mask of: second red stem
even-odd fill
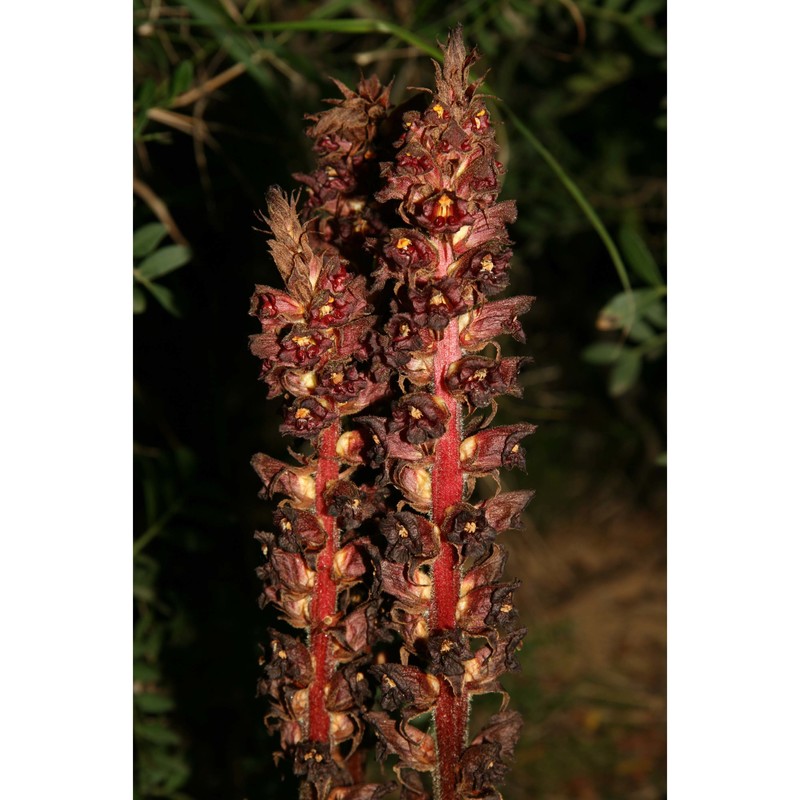
[[[461,404],[447,389],[444,380],[450,365],[462,357],[457,318],[453,319],[445,329],[434,357],[434,394],[446,404],[450,415],[446,432],[437,442],[431,476],[433,522],[442,529],[447,509],[463,500],[464,478],[460,463],[461,425]],[[467,735],[469,708],[466,694],[456,695],[449,682],[443,679],[435,713],[437,748],[437,798],[447,800],[456,796],[457,768]],[[443,539],[440,552],[433,565],[433,599],[429,622],[431,630],[453,630],[456,626],[456,611],[461,589],[461,573],[455,548]],[[451,260],[451,248],[444,246],[440,255],[440,273],[446,274],[446,269]]]
[[[339,536],[335,518],[327,515],[323,496],[329,481],[336,480],[339,473],[339,465],[336,454],[336,446],[339,436],[340,426],[338,422],[322,432],[320,439],[319,456],[316,474],[316,512],[326,534],[326,545],[317,558],[315,583],[311,606],[311,623],[310,646],[313,662],[313,678],[309,690],[309,721],[308,740],[328,743],[330,734],[330,720],[325,704],[325,688],[332,676],[335,666],[332,659],[329,628],[336,611],[337,591],[332,575],[333,558],[339,546]]]

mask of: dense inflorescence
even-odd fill
[[[366,298],[364,277],[350,274],[347,263],[325,241],[313,219],[301,224],[295,201],[271,189],[265,219],[274,237],[268,244],[287,291],[257,285],[250,312],[260,320],[262,331],[251,337],[251,351],[262,360],[261,376],[269,388],[269,397],[285,393],[292,399],[285,406],[281,433],[309,441],[312,452],[289,465],[262,453],[253,457],[253,466],[263,483],[263,497],[285,496],[274,516],[275,532],[257,532],[266,561],[257,574],[265,582],[260,605],[273,604],[288,625],[305,632],[300,636],[273,630],[263,657],[263,673],[257,689],[272,701],[266,720],[269,728],[279,728],[282,747],[292,755],[296,774],[303,778],[308,796],[316,800],[377,797],[383,787],[356,787],[365,794],[353,794],[360,767],[352,757],[364,733],[363,711],[369,706],[372,691],[369,673],[371,646],[379,637],[374,575],[378,567],[376,550],[369,540],[358,536],[358,527],[382,508],[380,486],[354,484],[336,452],[343,417],[360,411],[388,390],[371,375],[363,341],[374,322]]]
[[[501,166],[486,100],[468,74],[476,52],[466,53],[459,30],[449,38],[428,107],[403,114],[403,131],[392,158],[377,165],[375,140],[388,111],[388,91],[374,79],[362,80],[355,93],[340,85],[344,99],[312,121],[319,166],[311,175],[298,177],[311,191],[302,224],[294,202],[273,190],[269,198],[270,248],[286,285],[286,293],[258,286],[251,309],[263,326],[251,342],[272,396],[285,392],[293,398],[285,410],[282,433],[311,441],[313,453],[291,467],[262,454],[253,459],[268,496],[280,492],[288,498],[275,514],[276,533],[257,533],[265,553],[263,603],[275,603],[290,626],[306,630],[306,639],[274,631],[259,689],[273,700],[268,723],[280,727],[282,743],[314,800],[369,800],[391,790],[391,784],[361,784],[354,754],[368,725],[375,735],[378,758],[393,756],[402,796],[419,800],[429,795],[422,774],[430,773],[437,800],[496,798],[522,725],[498,679],[519,666],[515,656],[524,636],[512,598],[520,582],[503,580],[506,555],[496,536],[520,525],[533,491],[498,492],[490,499],[471,501],[477,477],[498,477],[499,468],[525,468],[522,440],[536,429],[528,424],[489,427],[501,394],[519,395],[518,374],[528,359],[503,357],[497,337],[506,334],[525,340],[518,318],[531,307],[533,297],[492,298],[507,288],[512,246],[505,227],[517,217],[513,201],[498,202]],[[470,696],[500,693],[503,705],[480,731],[469,732]],[[370,283],[345,258],[364,264],[364,253],[374,254],[376,268]],[[432,730],[424,730],[412,721],[432,712]],[[341,417],[356,414],[344,431]],[[381,189],[369,194],[378,176]]]

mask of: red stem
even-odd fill
[[[459,338],[458,320],[454,318],[445,329],[434,357],[434,392],[447,406],[450,416],[445,434],[437,441],[432,470],[432,521],[441,528],[443,524],[446,510],[463,499],[464,477],[460,462],[461,423],[461,404],[450,394],[443,381],[450,365],[463,356]],[[456,695],[448,682],[443,679],[435,713],[437,752],[436,790],[439,800],[448,800],[455,797],[456,789],[457,767],[466,742],[469,710],[467,695]],[[455,628],[457,604],[460,596],[461,576],[455,547],[442,540],[440,553],[433,564],[433,599],[429,621],[431,630]],[[445,243],[440,249],[439,274],[444,275],[452,258],[452,249]]]
[[[315,583],[311,606],[311,619],[310,650],[312,655],[314,674],[309,690],[309,720],[308,737],[310,741],[329,742],[330,719],[325,706],[325,688],[332,676],[335,667],[331,653],[329,627],[336,610],[337,593],[331,570],[334,556],[339,546],[339,535],[335,519],[326,514],[323,495],[329,481],[336,480],[339,473],[339,464],[336,454],[336,446],[340,431],[339,421],[323,432],[320,438],[319,457],[316,474],[316,513],[327,535],[325,546],[317,558]]]

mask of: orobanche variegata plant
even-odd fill
[[[498,679],[513,668],[526,629],[518,627],[513,594],[519,582],[503,580],[506,555],[496,535],[518,526],[533,491],[500,492],[488,500],[472,501],[476,477],[497,476],[501,467],[525,467],[522,440],[536,429],[530,423],[490,427],[499,394],[520,394],[516,379],[525,359],[502,357],[497,338],[505,334],[524,339],[518,317],[530,308],[533,297],[492,298],[507,288],[512,246],[505,227],[517,216],[513,201],[498,202],[500,165],[489,111],[468,71],[478,56],[466,52],[459,29],[448,38],[442,66],[435,64],[435,87],[424,110],[391,111],[388,88],[374,78],[363,80],[311,121],[319,167],[312,174],[296,176],[309,190],[305,205],[273,188],[268,196],[269,247],[286,287],[257,286],[250,311],[262,325],[250,342],[272,396],[287,396],[281,433],[304,443],[288,464],[261,453],[252,459],[267,498],[280,497],[271,530],[256,533],[264,554],[262,605],[273,604],[285,625],[268,633],[258,691],[269,698],[266,725],[280,731],[281,744],[300,779],[303,800],[374,800],[394,792],[408,799],[496,798],[522,725]],[[470,697],[486,693],[500,694],[501,708],[480,731],[470,730]],[[367,782],[366,756],[373,747],[379,760],[392,757],[396,779]]]

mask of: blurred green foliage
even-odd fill
[[[480,47],[499,128],[500,158],[507,167],[503,196],[518,201],[512,291],[540,297],[526,321],[528,345],[507,344],[509,354],[534,353],[538,363],[524,378],[526,400],[504,400],[498,420],[541,423],[528,457],[530,477],[514,476],[510,483],[537,488],[534,521],[544,531],[565,508],[590,501],[591,487],[612,477],[637,505],[652,505],[663,490],[665,437],[666,259],[666,13],[664,0],[339,0],[295,2],[259,0],[134,0],[134,247],[136,506],[134,558],[136,791],[141,798],[293,797],[292,781],[271,760],[276,744],[264,730],[254,695],[256,646],[271,619],[255,605],[258,552],[249,535],[268,518],[248,463],[256,449],[280,455],[287,444],[276,435],[277,401],[267,402],[245,342],[254,329],[246,312],[253,284],[278,282],[253,215],[269,185],[295,186],[290,174],[312,164],[303,118],[336,93],[331,76],[353,85],[362,71],[394,82],[393,100],[406,97],[406,87],[431,85],[430,59],[452,25],[462,23],[467,41]],[[506,796],[579,796],[568,782],[576,759],[605,787],[601,775],[615,756],[611,742],[567,756],[542,747],[519,754],[526,776]],[[534,663],[513,685],[534,727],[550,718],[556,700],[538,685]],[[614,799],[605,789],[592,796]]]

